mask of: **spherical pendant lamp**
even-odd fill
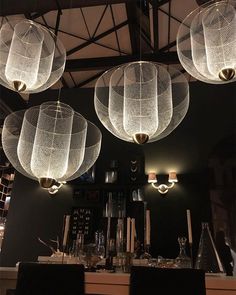
[[[101,146],[101,140],[102,136],[100,130],[91,122],[87,120],[88,125],[87,126],[87,135],[86,139],[84,156],[83,161],[80,167],[79,168],[72,176],[66,177],[67,181],[69,181],[77,178],[84,174],[86,172],[93,166],[99,155]],[[61,180],[59,181],[64,181],[64,176]],[[73,155],[71,152],[71,156],[73,157]]]
[[[105,72],[96,82],[94,100],[96,113],[103,125],[114,135],[123,140],[140,144],[156,141],[172,132],[183,119],[187,111],[189,103],[189,91],[188,84],[183,74],[171,66],[166,67],[157,63],[142,61],[137,61],[119,66]]]
[[[201,81],[214,84],[227,83],[236,81],[236,0],[223,0],[221,1],[210,1],[202,5],[187,16],[182,23],[179,28],[177,36],[177,51],[180,62],[187,72],[197,79]]]
[[[99,155],[101,143],[101,134],[98,128],[72,109],[71,107],[63,103],[47,102],[39,106],[33,107],[25,111],[18,111],[7,116],[4,122],[2,137],[2,146],[7,157],[12,164],[14,168],[24,175],[33,179],[39,180],[42,187],[46,188],[50,188],[56,183],[71,180],[78,177],[78,172],[83,167],[88,170],[94,163]],[[88,154],[87,150],[93,150],[89,155],[89,163],[86,155]]]
[[[62,75],[64,70],[66,57],[65,49],[59,39],[55,36],[53,32],[49,30],[45,27],[30,20],[23,19],[25,20],[9,21],[1,26],[0,33],[0,84],[12,90],[24,93],[34,93],[44,91],[58,81]]]
[[[87,120],[88,125],[87,126],[87,134],[83,162],[79,168],[73,175],[69,177],[69,174],[64,175],[62,179],[59,179],[55,185],[48,189],[49,194],[54,194],[58,192],[58,191],[66,182],[77,178],[84,174],[86,172],[93,166],[99,155],[101,146],[101,133],[99,129],[91,122]],[[76,158],[76,151],[75,149],[72,153],[72,148],[70,152],[71,162],[75,156]],[[77,140],[75,135],[73,140]]]

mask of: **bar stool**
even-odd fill
[[[130,284],[130,295],[149,295],[158,294],[171,295],[175,294],[188,295],[206,295],[205,284],[205,274],[203,270],[193,269],[169,269],[148,267],[136,266],[131,267]]]
[[[24,264],[22,261],[19,265],[16,288],[14,293],[17,295],[54,295],[52,294],[61,295],[81,295],[85,294],[84,281],[84,266],[76,264],[46,264],[26,262]]]

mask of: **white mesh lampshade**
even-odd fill
[[[94,164],[96,161],[98,157],[100,152],[101,146],[102,135],[98,127],[91,122],[87,120],[88,125],[87,128],[87,134],[85,148],[84,156],[83,161],[81,165],[77,171],[71,176],[66,180],[69,181],[79,177],[89,170]],[[60,181],[64,180],[65,179],[61,179]]]
[[[78,113],[74,112],[72,108],[65,104],[52,102],[47,102],[38,107],[33,107],[25,111],[16,112],[9,115],[4,122],[2,137],[2,143],[5,154],[16,170],[28,177],[39,180],[42,187],[48,188],[52,186],[55,182],[71,180],[82,165],[85,158],[85,148],[87,148],[87,136],[91,137],[98,138],[97,133],[100,132],[97,127],[87,133],[87,120]],[[94,163],[96,160],[100,151],[101,137],[100,138],[99,146],[96,151],[96,156],[93,157]]]
[[[223,0],[221,1],[210,1],[202,5],[187,16],[180,26],[177,35],[177,51],[180,62],[187,72],[197,79],[205,82],[215,84],[231,82],[235,81],[236,77],[235,73],[236,69],[236,0]]]
[[[31,93],[40,92],[48,88],[58,81],[63,73],[65,65],[66,55],[64,47],[58,38],[53,33],[45,27],[25,19],[26,20],[10,21],[4,24],[3,24],[0,30],[0,54],[1,58],[0,63],[0,84],[12,90],[24,93]]]
[[[62,186],[65,182],[65,178],[67,182],[68,181],[75,179],[79,177],[89,170],[94,164],[99,156],[101,145],[102,136],[100,130],[91,122],[87,120],[88,125],[87,126],[87,132],[86,143],[83,161],[81,165],[77,171],[71,176],[70,177],[71,173],[65,175],[60,179],[58,179],[58,183],[50,188],[48,190],[50,194],[54,194],[58,192],[58,191]],[[77,157],[77,150],[72,148],[73,144],[71,145],[70,156],[69,161],[73,162],[73,159]],[[77,140],[75,135],[74,134],[75,144]],[[73,140],[72,138],[71,143]],[[73,139],[73,134],[72,137]]]
[[[114,135],[123,140],[141,144],[147,142],[153,142],[169,134],[182,120],[187,112],[189,101],[189,95],[188,84],[185,78],[179,71],[172,67],[166,68],[162,65],[150,62],[140,61],[122,65],[105,72],[97,81],[95,87],[95,96],[94,100],[96,113],[104,126]]]
[[[130,136],[135,136],[139,134],[145,134],[149,137],[153,135],[156,131],[158,126],[158,122],[157,83],[157,70],[154,64],[144,62],[140,63],[132,63],[125,67],[124,72],[124,129],[126,133]]]

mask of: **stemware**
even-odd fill
[[[92,243],[90,244],[86,244],[80,254],[80,259],[83,264],[84,264],[86,272],[87,271],[95,271],[95,269],[98,263],[101,261],[105,254],[105,249],[100,248],[98,251],[98,248],[95,246],[97,245]]]

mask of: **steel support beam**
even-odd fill
[[[137,18],[137,11],[136,3],[133,3],[129,2],[131,3],[126,3],[127,19],[128,17],[129,25],[129,30],[131,45],[132,50],[132,54],[138,54],[138,53],[140,49],[139,34],[137,29],[138,25]]]
[[[102,70],[117,66],[121,64],[140,60],[140,56],[138,55],[127,55],[123,56],[104,57],[98,58],[93,58],[77,59],[67,60],[65,70],[67,72],[85,71],[98,70]],[[166,53],[162,53],[154,54],[154,53],[142,55],[142,60],[161,62],[167,64],[178,64],[179,62],[178,57],[176,52],[170,52]]]
[[[158,5],[157,0],[153,0],[152,3],[152,8],[153,26],[153,31],[154,47],[154,52],[157,53],[159,49],[159,31],[158,14]]]
[[[22,0],[0,0],[0,16],[3,16],[19,14],[24,14],[37,13],[41,15],[47,12],[58,9],[56,1],[50,0],[51,1],[42,0],[44,1]],[[61,9],[79,8],[86,7],[104,5],[108,4],[108,0],[75,0],[71,1],[67,0],[60,0],[60,5]],[[127,3],[132,2],[136,2],[136,0],[109,0],[109,4]]]

